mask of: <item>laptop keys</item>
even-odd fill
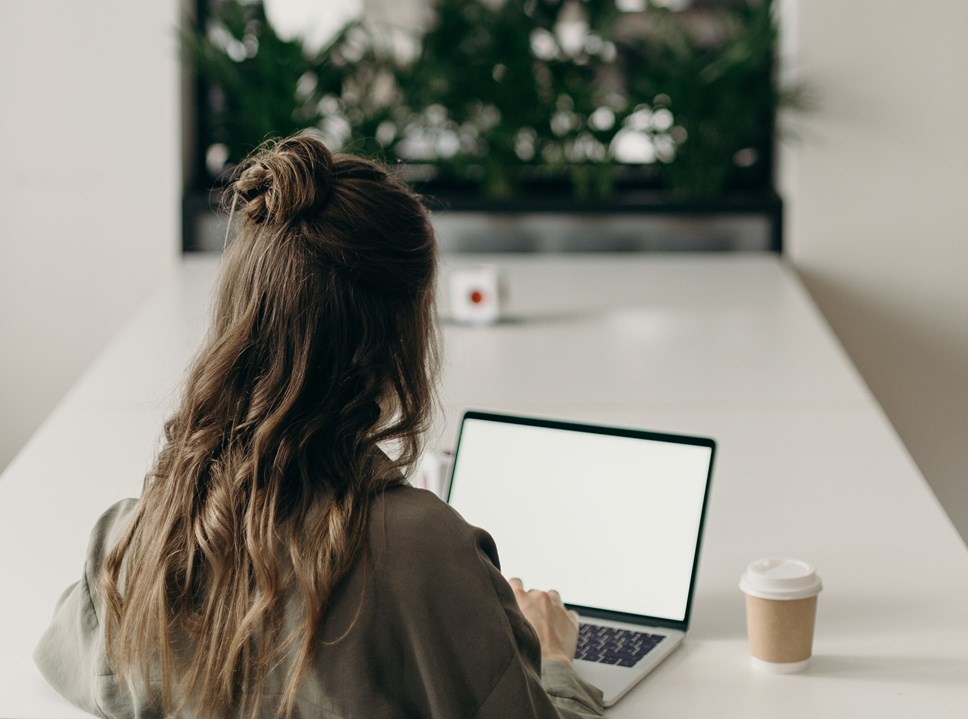
[[[626,667],[632,667],[654,647],[663,640],[665,636],[612,627],[584,623],[579,625],[579,635],[576,653],[576,659]]]

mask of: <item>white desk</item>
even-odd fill
[[[635,256],[493,257],[507,270],[514,321],[486,329],[446,325],[441,445],[450,446],[460,411],[467,406],[710,435],[720,442],[691,631],[683,646],[613,710],[610,717],[712,717],[965,716],[968,696],[968,553],[895,434],[792,273],[773,256]],[[0,479],[0,717],[82,717],[46,686],[29,657],[61,590],[80,575],[87,535],[95,518],[116,498],[137,494],[185,364],[202,333],[216,263],[210,258],[188,258],[170,283],[102,354]],[[747,660],[742,596],[735,585],[747,561],[764,554],[791,554],[815,561],[826,585],[820,599],[814,663],[804,675],[776,676],[755,673]]]

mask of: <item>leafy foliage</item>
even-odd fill
[[[209,144],[220,144],[230,166],[266,137],[315,126],[332,144],[391,161],[404,161],[414,174],[476,185],[485,196],[509,196],[531,181],[565,178],[577,197],[606,196],[635,165],[676,193],[691,196],[714,196],[743,174],[768,177],[775,108],[784,100],[773,79],[776,32],[772,0],[737,0],[711,11],[680,12],[649,5],[635,33],[626,31],[627,18],[608,0],[436,0],[434,20],[421,38],[412,38],[415,52],[403,58],[390,39],[357,22],[348,24],[320,51],[310,53],[301,41],[280,38],[267,19],[261,3],[251,0],[224,0],[215,5],[209,23],[184,33],[185,55],[208,84],[212,118]]]
[[[668,108],[675,121],[675,157],[666,164],[665,173],[670,187],[683,194],[701,196],[715,194],[723,187],[737,160],[743,164],[753,163],[764,149],[762,138],[771,138],[775,111],[782,98],[774,82],[774,55],[777,38],[771,2],[735,4],[717,23],[718,36],[713,41],[698,34],[683,21],[681,16],[668,10],[655,9],[656,24],[649,42],[630,44],[624,47],[630,94],[651,103],[654,109]]]

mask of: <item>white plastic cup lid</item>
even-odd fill
[[[759,598],[777,600],[793,600],[814,596],[822,590],[822,583],[813,566],[805,561],[786,558],[764,558],[751,562],[742,577],[739,586],[745,594]]]

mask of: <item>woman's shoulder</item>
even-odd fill
[[[134,498],[127,498],[116,502],[103,512],[95,523],[91,531],[87,553],[89,564],[100,565],[104,558],[117,541],[130,522],[139,500]]]
[[[452,539],[465,539],[473,536],[474,530],[457,512],[433,492],[408,485],[399,485],[386,490],[374,508],[374,515],[378,520],[381,515],[385,516],[388,531],[393,531],[393,539],[409,539],[416,540],[429,537],[439,540]]]
[[[373,508],[371,524],[387,550],[392,553],[403,551],[410,555],[431,555],[442,560],[454,561],[462,558],[476,562],[482,552],[492,563],[498,562],[491,537],[484,531],[471,525],[454,509],[432,492],[407,485],[402,485],[387,490]]]

